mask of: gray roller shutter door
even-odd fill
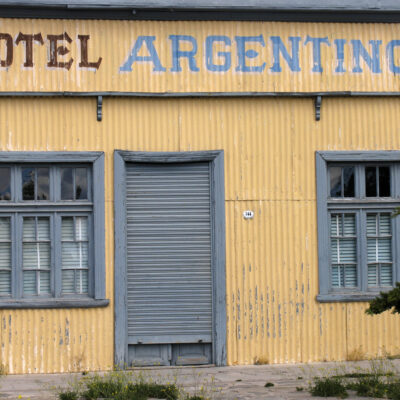
[[[127,298],[128,344],[181,343],[211,342],[212,332],[211,226],[210,205],[210,168],[208,162],[193,163],[161,164],[139,163],[128,163],[126,171],[127,250]]]

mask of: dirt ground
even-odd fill
[[[306,388],[313,377],[319,375],[331,375],[368,368],[372,365],[368,360],[359,362],[323,363],[244,366],[220,367],[166,367],[135,369],[133,373],[141,373],[148,377],[165,382],[174,380],[187,391],[194,394],[200,392],[201,388],[205,389],[215,400],[248,400],[252,399],[299,400],[312,398]],[[0,379],[0,399],[56,400],[55,387],[66,387],[70,381],[81,378],[82,374],[32,374],[30,375],[8,375]],[[400,371],[400,360],[392,360],[390,367]],[[351,393],[349,399],[362,399]],[[274,384],[269,387],[265,387],[266,383]],[[317,396],[312,399],[319,399]]]

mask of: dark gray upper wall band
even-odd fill
[[[325,11],[396,11],[400,11],[400,2],[397,0],[327,0],[317,3],[313,0],[248,0],[246,3],[241,0],[150,0],[146,1],[124,0],[110,0],[106,1],[102,0],[33,0],[29,1],[7,0],[0,0],[0,6],[18,6],[62,8],[66,7],[99,9],[104,8],[108,9],[115,8],[164,9],[171,9],[212,10],[263,10],[296,11],[300,10]]]
[[[34,0],[30,1],[0,0],[0,17],[21,18],[43,18],[133,20],[200,20],[267,21],[332,22],[374,22],[391,23],[400,22],[400,2],[396,0],[325,0],[319,3],[309,0],[250,0],[246,2],[235,0],[162,0],[142,1],[113,0],[107,1],[85,0]]]

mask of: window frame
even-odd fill
[[[52,214],[52,219],[70,215],[86,215],[91,220],[93,232],[89,241],[91,267],[89,271],[89,293],[84,295],[80,294],[66,294],[62,295],[54,289],[54,296],[48,297],[37,296],[33,297],[23,297],[21,293],[16,293],[18,274],[22,271],[22,267],[11,269],[12,285],[11,296],[0,297],[0,309],[65,308],[81,308],[104,307],[109,304],[105,291],[105,206],[104,183],[104,152],[0,152],[0,167],[12,166],[10,168],[50,166],[55,163],[60,167],[78,167],[82,165],[89,166],[91,171],[88,175],[88,200],[61,200],[61,196],[50,196],[49,200],[22,200],[22,187],[18,186],[19,176],[11,171],[11,183],[12,199],[0,201],[0,215],[11,216],[11,230],[13,257],[21,257],[16,251],[16,244],[13,239],[18,235],[17,222],[17,217],[22,220],[23,215],[35,215],[35,208],[40,204],[42,215]],[[55,275],[61,275],[61,264],[53,272],[51,279],[51,284],[53,288],[57,287]],[[54,247],[52,253],[61,249],[61,243],[54,245],[54,231],[51,242]],[[55,178],[50,168],[50,184],[55,184]],[[57,205],[53,203],[57,198]],[[54,229],[55,224],[54,220],[52,224]]]
[[[390,290],[393,286],[368,288],[368,272],[366,256],[366,244],[367,240],[365,223],[367,213],[391,211],[395,207],[400,206],[400,151],[316,151],[316,175],[318,250],[319,293],[316,298],[319,302],[337,302],[368,301],[376,297],[379,292],[385,290]],[[357,288],[333,288],[331,282],[330,226],[330,213],[356,213],[357,257]],[[330,198],[330,185],[328,168],[331,163],[336,166],[355,165],[355,197],[343,198]],[[365,182],[364,167],[380,164],[391,166],[391,197],[365,197]],[[400,221],[397,217],[392,222],[392,235],[393,283],[400,279],[400,249],[398,244],[400,237]]]

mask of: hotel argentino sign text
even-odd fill
[[[285,23],[191,22],[107,21],[109,34],[105,35],[97,21],[79,21],[33,20],[27,25],[18,20],[3,19],[0,25],[0,90],[5,92],[18,91],[100,91],[157,93],[172,92],[259,92],[378,91],[387,92],[400,91],[400,27],[394,24],[373,25]]]

